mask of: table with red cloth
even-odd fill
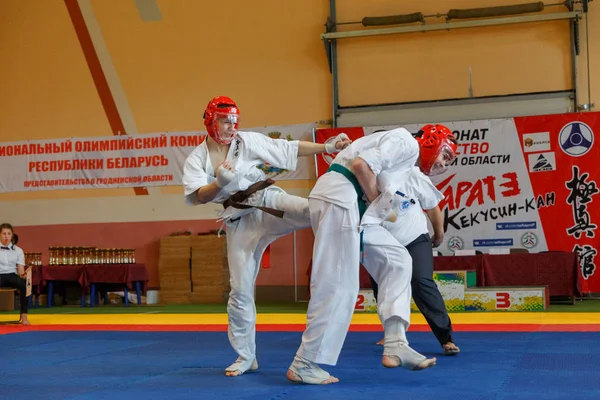
[[[96,292],[95,287],[96,284],[120,284],[124,283],[124,298],[125,306],[129,305],[128,294],[128,289],[132,289],[134,282],[136,287],[138,305],[141,303],[141,294],[146,292],[146,287],[148,280],[147,271],[145,265],[141,264],[119,264],[105,265],[99,264],[97,265],[87,265],[86,268],[87,281],[91,288],[91,293],[90,306],[92,307],[96,304],[95,299]],[[105,304],[108,300],[105,296]]]
[[[580,295],[579,267],[576,253],[568,252],[549,252],[545,253],[526,253],[503,255],[484,255],[483,260],[483,273],[485,278],[486,286],[538,286],[549,285],[549,296],[568,296],[574,299],[576,295]]]
[[[102,283],[122,284],[131,290],[135,283],[139,282],[141,291],[145,293],[147,289],[147,284],[149,279],[145,264],[89,264],[87,265],[62,265],[34,266],[32,272],[32,286],[38,286],[34,289],[34,293],[39,294],[42,287],[48,286],[49,290],[48,305],[51,306],[51,296],[52,282],[57,281],[77,282],[81,286],[82,292],[82,305],[84,295],[89,293],[91,284]]]
[[[42,278],[41,273],[42,266],[37,266],[37,265],[31,267],[32,271],[32,294],[38,294],[40,293],[41,285]]]
[[[550,296],[565,296],[574,299],[576,295],[580,295],[580,285],[578,269],[578,260],[575,252],[558,252],[524,253],[501,255],[484,254],[471,256],[440,256],[434,257],[434,271],[476,270],[477,286],[548,286]],[[367,272],[361,267],[360,288],[370,288],[371,286]]]
[[[85,265],[86,273],[86,280],[88,284],[95,283],[125,283],[128,289],[133,289],[133,282],[140,282],[142,292],[146,292],[148,277],[147,271],[144,264],[97,264]]]

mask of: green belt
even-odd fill
[[[364,193],[358,181],[352,172],[348,169],[339,164],[333,164],[328,168],[327,172],[334,171],[340,173],[346,177],[353,185],[357,194],[357,197],[359,213],[361,220],[366,210],[366,203],[363,198]]]
[[[363,197],[364,193],[358,181],[353,173],[348,169],[339,164],[331,164],[327,171],[334,171],[339,173],[345,176],[353,185],[355,189],[357,197],[359,216],[361,220],[366,210],[366,203]],[[364,248],[363,241],[363,231],[360,234],[360,248],[361,254]]]

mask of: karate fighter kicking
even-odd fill
[[[228,302],[228,335],[230,343],[239,356],[233,364],[226,368],[226,376],[238,376],[248,371],[257,369],[255,334],[256,312],[254,301],[254,289],[261,258],[266,247],[276,239],[298,229],[311,226],[307,199],[289,194],[274,185],[257,166],[266,162],[276,168],[296,170],[298,156],[307,156],[325,152],[335,153],[351,144],[346,135],[340,135],[325,145],[305,141],[274,139],[260,133],[238,131],[240,113],[235,101],[221,95],[210,100],[204,114],[204,124],[209,137],[186,158],[183,174],[184,193],[188,204],[195,205],[211,202],[222,205],[224,210],[220,215],[226,225],[226,235],[231,289]]]
[[[420,152],[431,145],[430,141],[418,142],[404,127],[359,138],[338,154],[327,172],[319,178],[309,197],[310,217],[315,239],[310,287],[311,295],[307,315],[307,326],[302,338],[302,342],[287,373],[288,380],[313,384],[328,384],[340,381],[321,368],[317,364],[336,365],[350,324],[359,287],[359,265],[363,230],[378,227],[385,219],[393,219],[393,205],[396,189],[384,186],[394,176],[412,168],[417,162]],[[427,358],[411,349],[406,341],[405,332],[410,321],[410,260],[410,256],[385,229],[380,231],[377,239],[388,245],[387,263],[375,263],[369,272],[378,277],[380,285],[379,312],[384,325],[385,339],[382,363],[385,367],[402,366],[409,369],[418,370],[433,366],[437,360]],[[431,160],[432,165],[447,166],[452,160],[441,146],[433,144]]]

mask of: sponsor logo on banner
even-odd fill
[[[523,144],[524,152],[534,152],[545,151],[550,150],[550,136],[549,132],[544,132],[540,133],[524,134],[523,137]]]
[[[554,152],[545,152],[547,153],[528,154],[529,167],[529,171],[532,172],[551,171],[556,170],[556,163],[555,156]]]
[[[536,235],[532,232],[526,232],[521,238],[521,242],[522,246],[528,249],[530,249],[534,247],[538,244],[538,239]]]
[[[500,223],[496,223],[496,230],[509,230],[532,229],[536,229],[537,225],[538,224],[534,221],[530,222],[512,222]]]
[[[561,129],[559,135],[558,134],[559,145],[563,152],[571,156],[578,157],[587,153],[593,147],[594,135],[592,129],[585,123],[579,121],[575,121],[567,124]]]
[[[464,247],[464,242],[461,238],[457,236],[452,236],[448,241],[447,246],[449,250],[453,251],[458,250],[462,250]]]
[[[473,246],[476,247],[500,246],[512,246],[513,244],[513,239],[511,238],[505,238],[501,239],[474,239],[473,242]]]

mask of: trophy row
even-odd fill
[[[109,249],[103,249],[92,247],[49,247],[50,265],[74,265],[97,264],[131,264],[135,263],[135,249],[119,249],[115,248]]]
[[[25,265],[30,266],[38,266],[42,265],[42,253],[24,253],[25,263]]]

